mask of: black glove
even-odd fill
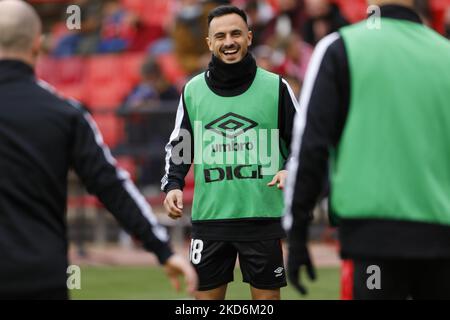
[[[305,266],[308,277],[312,280],[316,280],[316,274],[315,269],[311,261],[307,246],[308,230],[309,221],[305,219],[305,220],[294,223],[288,235],[289,251],[288,255],[287,272],[289,282],[303,295],[307,295],[307,290],[301,282],[301,267]]]

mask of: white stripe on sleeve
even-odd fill
[[[157,219],[152,210],[152,209],[146,200],[138,190],[131,180],[128,172],[116,166],[117,162],[111,153],[109,148],[104,143],[103,138],[94,120],[88,113],[84,113],[84,117],[90,126],[94,134],[96,142],[102,150],[107,161],[116,168],[116,173],[119,179],[123,180],[123,186],[130,196],[135,202],[144,217],[149,223],[155,236],[162,242],[168,242],[169,237],[166,229],[158,223]]]
[[[311,97],[321,64],[328,49],[334,42],[340,38],[339,33],[335,32],[322,39],[318,44],[311,58],[306,74],[305,80],[300,98],[300,111],[296,114],[294,122],[292,142],[291,148],[292,154],[288,163],[287,168],[288,172],[289,172],[286,185],[285,200],[285,212],[283,220],[283,226],[285,230],[289,230],[292,226],[293,220],[291,209],[294,194],[297,172],[299,165],[299,159],[303,135],[305,129],[308,110]]]
[[[298,101],[294,94],[292,89],[286,80],[282,78],[282,82],[286,85],[287,88],[293,104],[297,114],[298,113],[300,112],[300,109]]]
[[[166,155],[165,159],[166,163],[165,168],[165,174],[161,181],[161,190],[165,190],[164,189],[168,182],[168,177],[170,169],[170,160],[172,156],[172,150],[173,148],[172,143],[179,135],[182,122],[184,116],[183,99],[183,95],[181,95],[181,96],[177,110],[175,125],[173,132],[171,133],[169,141],[165,147]]]

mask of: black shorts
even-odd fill
[[[427,259],[397,259],[393,260],[373,259],[358,259],[353,261],[353,277],[351,286],[353,290],[352,298],[356,300],[376,300],[380,299],[384,300],[423,299],[450,299],[450,260],[436,259],[437,260]],[[378,271],[379,279],[375,278]]]
[[[192,239],[191,242],[190,259],[198,274],[199,278],[199,291],[211,290],[217,288],[234,280],[234,268],[238,256],[244,283],[248,283],[253,287],[259,289],[275,289],[287,286],[286,281],[281,242],[279,239],[258,241],[234,242],[210,240]]]

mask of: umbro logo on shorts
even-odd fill
[[[283,275],[282,274],[284,269],[283,267],[278,267],[278,268],[274,270],[275,275],[276,273],[275,277],[279,277]]]

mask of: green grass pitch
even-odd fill
[[[117,299],[117,300],[128,299],[138,300],[143,299],[149,300],[158,299],[164,300],[181,299],[188,299],[189,297],[184,293],[178,293],[171,287],[164,274],[162,269],[157,267],[105,267],[81,266],[81,290],[71,290],[70,295],[72,299],[94,299],[98,300]],[[309,295],[302,297],[290,286],[281,289],[282,300],[313,299],[339,299],[339,268],[320,268],[317,270],[318,278],[315,282],[304,281],[309,291]],[[242,278],[239,268],[235,272],[234,282],[229,285],[226,299],[239,300],[246,300],[250,299],[250,291],[248,285],[242,282]],[[301,275],[305,278],[305,274]]]

